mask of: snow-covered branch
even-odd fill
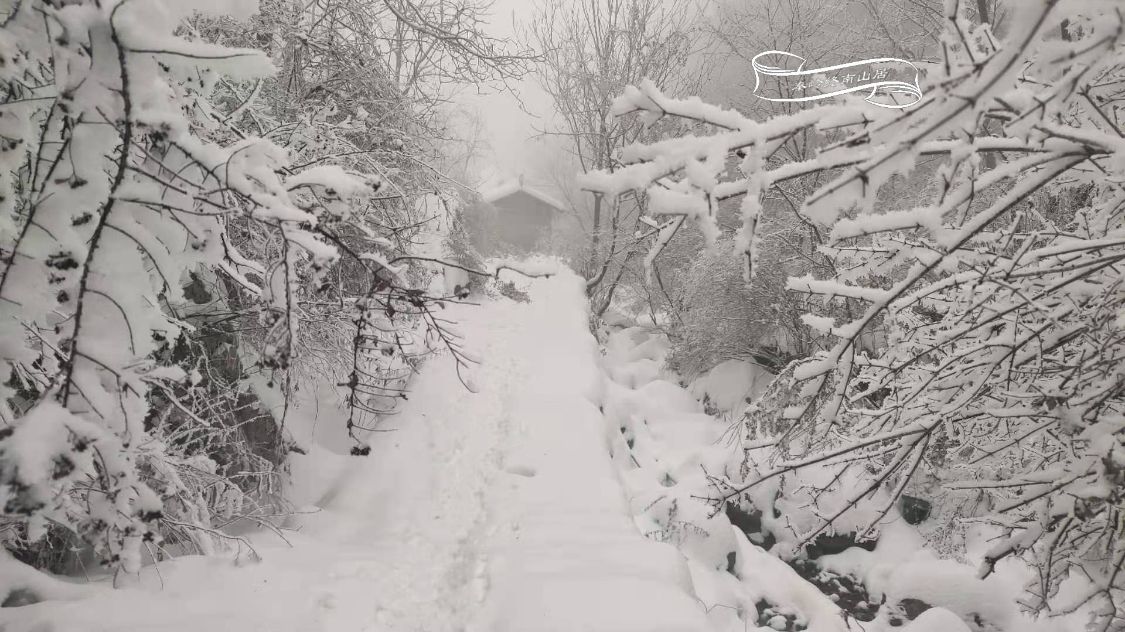
[[[966,30],[959,2],[949,2],[946,60],[925,82],[925,98],[917,106],[892,113],[849,98],[760,121],[692,99],[669,98],[647,82],[628,89],[613,105],[616,115],[640,117],[647,125],[669,116],[690,122],[697,134],[631,146],[619,153],[621,168],[586,173],[582,186],[610,198],[634,191],[650,196],[653,227],[690,219],[707,235],[717,230],[712,201],[743,197],[738,245],[751,284],[764,266],[779,264],[759,258],[761,205],[784,184],[820,178],[795,210],[802,221],[828,237],[819,250],[833,261],[832,273],[789,279],[789,289],[816,297],[827,312],[805,319],[834,340],[828,348],[794,366],[792,397],[770,413],[777,437],[751,437],[755,446],[774,444],[780,462],[771,467],[749,460],[750,477],[723,495],[726,501],[765,481],[809,466],[849,468],[857,456],[870,463],[868,481],[804,538],[816,535],[873,493],[885,497],[869,528],[905,493],[917,493],[922,477],[950,483],[939,494],[948,519],[957,519],[965,494],[984,494],[993,510],[987,516],[1012,536],[996,554],[1024,553],[1043,569],[1040,608],[1051,608],[1058,585],[1074,566],[1093,578],[1090,599],[1101,599],[1102,625],[1121,618],[1125,580],[1117,570],[1123,543],[1111,534],[1122,519],[1120,501],[1125,491],[1125,405],[1122,264],[1125,260],[1125,147],[1121,125],[1120,86],[1125,74],[1122,13],[1106,3],[1043,0],[1024,4],[998,45],[986,28]],[[795,134],[814,134],[817,149],[811,157],[789,160],[778,151]],[[906,186],[929,200],[896,206],[893,195]],[[662,231],[652,241],[652,253],[665,249],[676,231]],[[1026,482],[1014,486],[1001,484],[1011,476]],[[1061,554],[1071,566],[1053,564]]]

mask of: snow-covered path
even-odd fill
[[[457,306],[452,315],[483,363],[472,372],[477,394],[463,389],[450,356],[428,362],[400,415],[389,425],[397,430],[376,435],[368,458],[351,458],[316,504],[320,511],[303,516],[290,548],[266,533],[251,536],[263,561],[236,567],[227,559],[188,557],[147,569],[135,586],[113,591],[101,586],[80,588],[72,601],[53,601],[2,611],[0,630],[36,632],[158,630],[484,632],[590,631],[645,632],[705,630],[705,618],[680,555],[673,547],[645,539],[634,526],[607,451],[607,428],[596,402],[604,385],[596,343],[587,330],[581,280],[569,273],[532,283],[530,304],[501,299],[474,308]]]
[[[599,350],[587,327],[581,281],[569,274],[551,284],[539,284],[523,318],[512,319],[529,323],[517,385],[510,402],[510,446],[504,457],[504,472],[510,475],[494,487],[497,529],[488,549],[491,591],[477,630],[501,632],[571,631],[640,632],[688,632],[705,629],[703,607],[693,598],[687,568],[675,547],[643,538],[635,527],[608,452],[608,428],[597,405],[607,384],[597,361]]]

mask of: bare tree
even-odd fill
[[[698,16],[697,7],[689,0],[582,0],[575,2],[548,0],[539,7],[526,35],[545,58],[536,71],[539,82],[552,99],[559,117],[543,133],[565,137],[582,170],[613,169],[615,152],[640,138],[645,126],[609,117],[612,99],[625,86],[646,78],[672,92],[689,92],[699,87],[701,75],[691,71],[692,52],[699,46],[692,38]],[[606,200],[598,194],[593,198],[586,272],[591,293],[607,278],[621,279],[625,260],[632,257],[634,243],[628,237],[635,229],[643,199]],[[609,301],[602,300],[597,311],[603,311]]]

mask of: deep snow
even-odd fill
[[[149,567],[115,591],[108,578],[59,590],[39,589],[58,598],[25,607],[0,609],[0,628],[7,632],[178,631],[225,630],[276,632],[347,631],[551,631],[555,630],[681,632],[706,629],[703,606],[694,598],[686,565],[674,547],[647,539],[635,528],[606,447],[604,421],[596,403],[602,382],[596,341],[588,331],[582,281],[564,270],[554,277],[530,282],[531,303],[486,299],[480,307],[450,305],[449,312],[482,363],[472,371],[476,394],[464,389],[449,355],[431,359],[416,380],[409,401],[373,440],[369,457],[339,457],[319,447],[294,461],[292,495],[310,502],[286,536],[290,547],[269,531],[248,535],[262,561],[253,563],[244,548],[239,558],[191,556]],[[9,559],[0,560],[0,590],[28,573]]]
[[[1022,586],[1031,579],[1028,569],[1015,559],[1003,560],[986,580],[978,577],[978,566],[995,532],[969,528],[962,536],[967,547],[962,560],[942,559],[927,543],[922,530],[942,529],[944,523],[931,520],[915,528],[894,511],[881,520],[877,544],[872,552],[856,546],[818,559],[814,565],[820,571],[832,571],[860,583],[877,611],[872,621],[846,617],[836,602],[841,592],[825,593],[781,559],[789,554],[801,521],[812,515],[793,489],[831,475],[820,468],[807,468],[793,478],[787,496],[774,498],[774,489],[760,489],[752,495],[753,508],[762,508],[761,523],[776,541],[771,545],[755,532],[744,532],[709,500],[720,491],[715,480],[742,481],[744,465],[769,464],[769,450],[744,451],[747,430],[739,401],[759,397],[770,379],[761,367],[746,361],[726,361],[687,385],[664,365],[670,345],[663,332],[620,319],[606,330],[603,364],[606,377],[602,398],[610,449],[638,528],[649,537],[674,544],[686,558],[695,594],[707,612],[709,629],[715,632],[791,630],[800,625],[808,632],[1008,632],[1076,632],[1083,629],[1088,613],[1033,619],[1018,611]],[[933,606],[912,620],[897,609],[908,598]],[[704,414],[704,396],[717,415]],[[838,520],[840,533],[856,529]],[[821,575],[822,587],[836,581]]]
[[[474,393],[464,387],[452,356],[431,358],[414,381],[408,402],[372,437],[369,457],[344,456],[343,421],[328,387],[297,408],[290,428],[309,454],[291,456],[287,496],[300,508],[281,538],[269,531],[246,534],[260,561],[244,545],[222,557],[187,556],[145,568],[137,577],[118,577],[123,587],[114,591],[109,577],[66,582],[39,574],[0,553],[0,597],[22,587],[49,599],[33,605],[0,609],[0,632],[195,632],[202,630],[289,632],[741,632],[789,627],[786,617],[813,632],[844,632],[859,622],[846,620],[834,602],[707,503],[711,474],[736,480],[744,456],[729,418],[704,413],[703,396],[723,413],[736,412],[740,400],[757,395],[765,377],[753,366],[729,362],[685,387],[666,369],[667,339],[650,328],[615,326],[607,334],[604,352],[590,333],[582,279],[561,268],[552,278],[520,281],[532,297],[528,304],[499,297],[447,308],[479,365],[470,370]],[[875,598],[920,598],[936,607],[898,628],[884,615],[861,626],[869,632],[964,632],[977,613],[999,628],[1056,632],[1079,628],[1061,620],[1031,622],[1014,611],[1021,575],[1010,565],[986,581],[976,579],[974,566],[937,558],[914,529],[890,517],[874,552],[854,549],[821,558],[821,567],[861,578]],[[787,517],[764,518],[783,540]],[[548,271],[540,261],[528,269]]]

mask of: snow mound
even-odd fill
[[[758,364],[743,360],[728,360],[721,363],[691,383],[690,390],[695,397],[701,400],[706,397],[721,411],[739,413],[746,404],[762,395],[774,377],[773,373]]]
[[[80,599],[90,595],[94,592],[90,587],[66,581],[41,572],[13,558],[6,549],[0,548],[0,603],[21,605],[46,600],[61,600],[65,601]],[[6,629],[1,624],[0,629]]]
[[[645,417],[673,414],[688,414],[702,412],[702,406],[688,391],[679,386],[663,380],[655,380],[636,388],[632,398],[637,412]]]
[[[766,599],[771,603],[799,613],[798,620],[806,624],[808,632],[842,632],[848,629],[839,607],[813,585],[803,579],[786,563],[750,542],[742,531],[732,527],[738,544],[737,561],[734,571],[754,593]]]
[[[903,632],[971,632],[970,628],[954,613],[943,608],[936,607],[925,611],[903,629]]]
[[[1018,615],[1015,608],[1020,588],[997,576],[979,580],[974,567],[951,560],[940,559],[930,550],[924,548],[922,538],[900,519],[885,525],[874,551],[853,547],[837,554],[823,556],[817,562],[826,570],[859,576],[873,597],[885,596],[888,603],[896,603],[906,599],[916,599],[959,615],[964,620],[973,620],[975,615],[1005,630]]]

